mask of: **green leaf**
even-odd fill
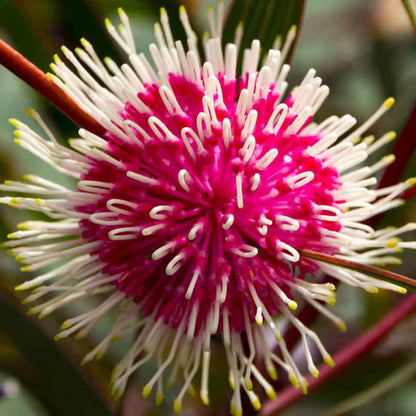
[[[416,280],[412,279],[390,271],[372,266],[355,262],[347,259],[306,249],[299,250],[300,255],[307,258],[320,261],[327,263],[336,265],[340,267],[359,272],[377,278],[413,291],[416,291]]]
[[[107,31],[104,24],[104,19],[107,17],[104,12],[102,7],[92,2],[83,0],[72,0],[69,2],[65,0],[56,0],[57,16],[61,19],[55,23],[57,30],[65,36],[66,45],[71,49],[80,45],[80,38],[85,38],[94,45],[94,48],[100,57],[109,56],[116,60],[124,58],[124,55],[116,45]]]
[[[103,392],[100,393],[98,386],[92,384],[92,380],[87,379],[73,358],[69,358],[68,351],[65,351],[46,334],[42,330],[35,320],[24,315],[15,295],[2,285],[0,289],[0,328],[18,348],[20,352],[31,365],[36,372],[37,379],[42,387],[44,395],[48,395],[48,409],[53,405],[60,413],[54,412],[58,416],[88,415],[93,416],[111,416],[114,412],[111,405],[103,399]]]
[[[353,411],[386,394],[387,393],[392,391],[414,378],[416,374],[416,361],[410,361],[380,382],[371,387],[339,404],[333,409],[325,413],[324,416],[333,416],[350,415]]]
[[[232,42],[234,38],[236,28],[242,22],[244,26],[244,33],[241,45],[242,49],[250,47],[252,40],[256,39],[260,40],[264,52],[269,50],[278,36],[281,35],[284,39],[292,25],[300,26],[306,2],[306,0],[231,0],[229,7],[228,16],[224,30],[224,43]]]

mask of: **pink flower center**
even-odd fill
[[[306,150],[321,139],[303,132],[310,119],[296,129],[292,126],[297,115],[288,114],[279,128],[279,115],[270,121],[279,98],[270,86],[269,91],[256,91],[241,100],[241,92],[248,88],[246,79],[227,81],[219,73],[221,92],[214,82],[209,85],[211,99],[204,98],[205,91],[185,77],[171,74],[169,78],[171,89],[150,84],[139,97],[146,107],[139,111],[134,102],[127,103],[122,113],[124,136],[108,132],[109,144],[106,153],[118,163],[95,159],[91,161],[93,166],[82,180],[108,183],[96,203],[79,206],[79,211],[90,214],[90,219],[82,220],[83,236],[86,240],[103,242],[95,254],[106,264],[105,273],[119,276],[116,287],[142,306],[144,315],[154,315],[155,320],[162,316],[165,324],[175,328],[185,319],[191,336],[210,325],[221,330],[220,312],[227,309],[231,328],[243,332],[247,318],[253,322],[260,302],[271,316],[279,311],[277,291],[282,290],[290,297],[290,290],[285,282],[317,272],[312,263],[297,255],[297,250],[303,248],[332,253],[338,250],[321,239],[325,231],[338,231],[341,227],[335,217],[337,205],[332,192],[340,187],[338,172]],[[293,101],[290,97],[284,103],[291,109]]]

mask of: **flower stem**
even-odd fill
[[[318,379],[311,376],[307,376],[308,387],[309,391],[316,390],[374,348],[402,321],[412,313],[416,311],[416,294],[411,294],[386,316],[363,335],[335,354],[333,357],[336,364],[334,368],[326,365],[321,365],[319,369],[320,375]],[[280,394],[279,398],[275,401],[269,400],[264,405],[260,415],[265,416],[276,414],[284,410],[293,403],[301,398],[303,394],[300,389],[295,389],[291,386],[284,389]]]
[[[105,129],[101,125],[88,114],[78,106],[76,102],[37,67],[25,58],[4,41],[0,39],[0,63],[47,99],[52,104],[65,114],[79,126],[88,130],[98,135],[104,135]]]
[[[342,268],[346,268],[352,270],[365,273],[374,277],[400,286],[416,292],[416,280],[401,275],[388,270],[383,269],[369,265],[359,263],[343,258],[323,253],[316,252],[308,249],[298,250],[302,256],[327,263],[336,265]]]

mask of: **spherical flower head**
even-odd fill
[[[399,195],[412,184],[412,180],[384,189],[375,189],[375,174],[394,160],[390,155],[371,166],[361,166],[370,154],[395,137],[391,132],[376,140],[361,135],[393,104],[389,98],[369,120],[347,135],[357,121],[350,115],[331,117],[318,124],[313,118],[330,91],[311,68],[299,86],[286,95],[289,66],[283,62],[296,32],[292,27],[282,48],[269,50],[261,60],[260,43],[256,39],[244,53],[241,74],[237,75],[238,42],[221,47],[223,6],[220,2],[218,17],[211,16],[211,36],[204,41],[205,57],[199,56],[196,38],[183,7],[179,13],[188,38],[188,48],[173,39],[166,12],[162,10],[161,23],[154,26],[157,43],[150,46],[151,62],[141,53],[137,54],[126,14],[120,9],[121,28],[118,32],[107,20],[108,30],[127,54],[129,63],[118,67],[110,58],[101,63],[91,44],[84,40],[76,55],[64,47],[63,52],[74,70],[56,56],[51,78],[107,130],[102,137],[81,128],[80,137],[70,141],[71,148],[60,145],[35,112],[30,112],[48,135],[48,141],[15,119],[19,144],[60,171],[76,179],[76,191],[35,175],[27,175],[27,182],[6,182],[2,190],[42,195],[43,198],[3,197],[0,202],[45,213],[51,220],[24,222],[7,244],[26,270],[36,271],[56,263],[54,268],[17,287],[21,289],[35,289],[26,301],[34,301],[48,294],[56,295],[30,310],[43,316],[80,297],[106,293],[106,297],[97,308],[65,321],[57,339],[76,332],[84,337],[104,314],[119,306],[120,316],[109,333],[85,358],[85,362],[105,353],[112,339],[136,330],[137,340],[114,370],[113,392],[121,395],[131,374],[151,359],[158,361],[158,369],[142,391],[146,398],[157,384],[156,402],[162,401],[165,373],[174,381],[180,371],[184,373],[184,381],[173,407],[180,412],[182,400],[198,369],[202,367],[200,393],[203,402],[209,404],[210,343],[213,335],[220,333],[230,369],[229,379],[234,391],[231,403],[233,413],[241,414],[241,392],[245,390],[255,409],[261,405],[253,389],[254,378],[271,398],[275,393],[270,382],[253,363],[256,355],[262,358],[270,378],[277,378],[276,365],[286,371],[292,383],[306,391],[306,382],[282,338],[276,317],[284,318],[300,331],[308,370],[315,376],[319,375],[310,350],[312,342],[329,365],[334,363],[317,336],[293,314],[299,299],[308,302],[344,330],[345,323],[321,304],[335,304],[334,285],[322,280],[323,274],[374,293],[379,287],[402,292],[401,288],[354,271],[302,256],[303,249],[352,259],[364,264],[397,263],[393,253],[414,244],[399,241],[396,236],[415,227],[411,223],[398,229],[374,230],[365,223],[369,218],[400,204]],[[270,333],[275,337],[279,355],[270,344]]]

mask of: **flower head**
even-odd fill
[[[150,45],[151,62],[141,53],[137,54],[126,13],[120,10],[122,24],[118,32],[108,20],[106,28],[128,55],[129,64],[118,65],[108,58],[103,64],[85,38],[76,55],[63,46],[62,50],[73,69],[56,55],[51,78],[107,130],[101,137],[81,128],[80,138],[71,140],[69,148],[59,143],[33,110],[29,113],[39,121],[49,139],[44,139],[20,121],[12,120],[17,129],[16,142],[64,174],[77,179],[76,189],[70,189],[38,176],[26,175],[26,182],[7,181],[0,189],[38,195],[42,198],[2,197],[0,202],[46,214],[50,220],[23,222],[7,244],[18,261],[25,263],[24,270],[33,271],[56,265],[17,288],[34,289],[27,302],[49,297],[30,310],[43,316],[80,297],[106,293],[106,299],[96,308],[65,321],[57,339],[76,332],[84,337],[99,319],[112,309],[120,308],[120,316],[107,336],[84,358],[86,362],[105,352],[114,337],[137,331],[137,339],[114,370],[113,391],[121,395],[130,375],[151,359],[159,362],[157,371],[142,390],[145,397],[157,386],[157,401],[162,400],[165,374],[173,380],[183,371],[183,384],[173,406],[177,411],[198,369],[202,366],[200,396],[205,404],[209,402],[210,345],[213,335],[220,333],[229,365],[233,413],[241,414],[241,392],[245,391],[256,409],[261,404],[253,389],[254,378],[271,398],[275,395],[272,385],[254,364],[255,356],[261,357],[271,379],[277,378],[277,366],[286,371],[292,383],[306,391],[306,384],[280,333],[276,317],[285,318],[300,331],[309,372],[319,375],[310,351],[313,343],[329,365],[334,363],[318,337],[293,314],[299,299],[310,303],[343,330],[345,323],[319,303],[335,304],[335,286],[321,280],[323,274],[374,293],[379,287],[401,292],[401,288],[363,274],[302,256],[305,249],[351,259],[364,264],[395,263],[394,253],[415,243],[401,242],[396,236],[415,227],[412,223],[397,229],[373,230],[365,221],[400,204],[399,195],[413,184],[412,180],[383,189],[375,189],[375,174],[395,159],[390,155],[371,166],[360,166],[370,154],[394,138],[393,132],[376,139],[361,136],[394,102],[389,98],[363,125],[348,133],[357,121],[351,115],[333,116],[318,124],[313,119],[330,91],[311,68],[301,83],[285,96],[289,66],[283,62],[296,32],[292,27],[282,48],[269,50],[261,61],[260,44],[256,39],[244,53],[241,74],[237,75],[239,31],[235,43],[221,47],[223,8],[220,2],[218,18],[211,17],[211,36],[204,41],[205,57],[199,55],[196,37],[183,7],[179,13],[188,38],[187,47],[172,37],[166,12],[162,10],[161,23],[154,26],[157,43]],[[280,354],[270,345],[270,335],[274,335]]]

